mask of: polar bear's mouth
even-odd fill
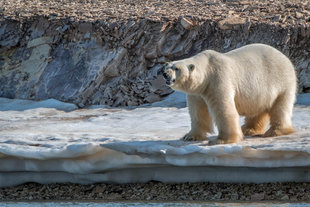
[[[175,83],[175,79],[170,80],[172,79],[168,80],[166,80],[166,84],[169,85],[173,85],[171,84]]]
[[[172,78],[168,76],[166,78],[165,76],[166,83],[168,86],[173,85],[171,84],[175,83],[175,79]]]
[[[175,83],[175,79],[171,77],[171,76],[166,73],[164,73],[163,76],[165,78],[167,86],[168,85],[173,85],[171,84]]]

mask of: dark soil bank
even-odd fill
[[[149,0],[145,1],[135,0],[120,1],[114,0],[36,0],[32,1],[24,0],[1,0],[0,5],[0,97],[30,99],[39,100],[53,98],[63,101],[75,103],[81,106],[92,104],[107,104],[113,106],[131,106],[158,101],[173,91],[165,85],[161,76],[157,76],[157,71],[161,69],[164,62],[190,56],[206,49],[213,49],[224,52],[251,43],[259,42],[272,45],[280,50],[290,57],[296,67],[299,80],[299,92],[310,92],[310,40],[310,4],[307,0],[303,1],[260,1],[216,0],[210,1],[188,0],[175,1]]]

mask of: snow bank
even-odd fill
[[[76,110],[78,108],[76,105],[69,103],[65,103],[54,99],[50,99],[38,102],[29,100],[11,99],[5,98],[1,98],[0,96],[0,111],[9,111],[11,110],[20,111],[37,108],[54,108],[59,110],[68,111]]]
[[[301,105],[295,105],[293,122],[297,131],[294,135],[271,138],[246,137],[244,141],[239,144],[208,146],[207,141],[199,142],[183,142],[178,139],[189,130],[190,122],[185,102],[185,96],[179,93],[175,93],[162,102],[133,109],[97,108],[74,110],[74,106],[58,103],[53,108],[47,107],[56,102],[52,100],[38,103],[27,101],[0,99],[0,186],[10,186],[28,182],[50,183],[59,182],[87,183],[100,182],[113,182],[117,183],[138,182],[146,182],[150,180],[156,180],[166,182],[197,182],[201,181],[220,182],[267,182],[290,181],[310,181],[310,106],[306,106],[310,99],[310,94],[302,95]],[[217,134],[212,134],[210,138],[215,138]]]

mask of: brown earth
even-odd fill
[[[30,1],[26,0],[3,0],[0,3],[0,11],[5,18],[10,18],[18,20],[35,16],[45,16],[53,19],[70,18],[77,21],[95,21],[110,18],[121,20],[133,20],[141,18],[149,19],[154,21],[173,20],[183,17],[190,17],[199,20],[206,20],[211,19],[214,21],[221,20],[231,15],[237,15],[245,18],[249,18],[251,22],[262,22],[278,24],[285,26],[294,26],[297,24],[302,24],[309,25],[310,17],[310,2],[306,0],[226,0],[210,0],[206,1],[202,0],[34,0]]]

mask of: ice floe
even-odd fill
[[[185,100],[185,95],[180,93],[173,93],[164,101],[135,108],[116,108],[92,106],[86,109],[78,109],[72,104],[68,104],[53,100],[38,102],[0,98],[0,186],[10,186],[28,182],[48,183],[63,182],[82,183],[107,182],[112,183],[144,182],[155,180],[166,182],[197,182],[201,181],[220,182],[249,182],[310,181],[310,94],[301,94],[294,109],[293,122],[297,133],[292,135],[270,138],[246,137],[240,144],[235,144],[208,146],[207,141],[197,142],[183,142],[178,139],[189,130],[190,122]],[[216,138],[216,133],[208,136],[212,139]]]

